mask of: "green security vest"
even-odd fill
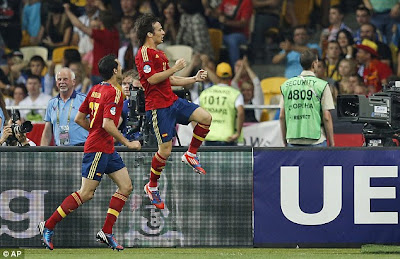
[[[201,107],[207,110],[212,116],[212,122],[210,127],[210,131],[205,139],[208,141],[226,141],[229,136],[233,135],[236,131],[236,116],[237,112],[235,106],[235,102],[240,93],[238,90],[230,86],[225,86],[215,85],[209,88],[208,88],[202,92],[199,98]]]
[[[324,90],[327,85],[327,82],[316,77],[312,76],[300,76],[289,79],[281,86],[281,90],[284,100],[284,104],[286,124],[286,138],[289,139],[302,139],[301,138],[318,140],[321,136],[321,122],[322,114],[321,101]]]

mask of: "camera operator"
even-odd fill
[[[142,91],[142,87],[138,79],[138,75],[137,71],[132,69],[127,71],[123,74],[122,85],[122,90],[126,98],[123,104],[123,109],[119,123],[119,129],[124,136],[129,140],[139,140],[141,136],[140,130],[142,125],[142,118],[138,112],[136,106],[136,98],[138,91]],[[131,92],[135,95],[136,96],[131,96]]]

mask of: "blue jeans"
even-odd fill
[[[223,36],[223,42],[226,46],[228,50],[229,54],[229,61],[232,68],[234,67],[235,63],[240,57],[240,45],[245,44],[247,43],[247,39],[245,35],[241,33],[231,33]]]
[[[392,27],[394,23],[393,19],[390,16],[390,9],[389,11],[380,13],[375,13],[373,14],[371,19],[371,23],[375,25],[377,29],[378,29],[382,32],[383,36],[383,42],[388,45],[391,41],[392,33]]]

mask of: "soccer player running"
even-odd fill
[[[121,65],[114,55],[107,55],[100,60],[98,66],[101,75],[105,81],[92,87],[85,100],[81,105],[74,121],[90,132],[84,147],[84,155],[82,163],[82,184],[80,190],[75,192],[68,196],[54,212],[50,218],[45,221],[39,223],[38,227],[44,244],[48,249],[53,250],[52,238],[56,224],[77,208],[87,201],[93,198],[96,189],[100,183],[103,174],[107,174],[116,184],[118,188],[111,199],[103,227],[96,235],[97,240],[106,244],[113,249],[122,250],[124,249],[116,240],[112,232],[112,228],[127,199],[132,190],[132,184],[126,167],[119,154],[115,151],[113,137],[119,142],[131,149],[140,150],[141,146],[138,141],[129,141],[119,132],[116,126],[121,115],[123,104],[123,97],[121,91],[116,87],[118,80],[122,79]],[[90,114],[90,121],[86,119],[88,114]]]
[[[203,81],[207,78],[207,72],[200,69],[194,77],[182,77],[173,75],[187,65],[184,59],[178,59],[173,67],[169,67],[168,60],[164,53],[156,48],[162,42],[165,33],[158,19],[153,14],[145,14],[138,18],[135,24],[136,32],[140,47],[136,56],[135,61],[139,75],[140,81],[145,90],[145,103],[147,119],[151,120],[158,144],[158,150],[153,157],[151,165],[150,182],[143,187],[154,206],[160,209],[164,209],[164,203],[161,199],[158,189],[158,180],[169,156],[172,150],[172,139],[175,134],[175,129],[176,123],[187,125],[191,121],[197,122],[193,132],[193,136],[188,150],[182,157],[182,161],[192,167],[195,172],[203,175],[207,173],[202,167],[196,155],[198,149],[209,131],[212,118],[209,112],[200,107],[181,98],[174,94],[170,85],[179,86],[191,84],[196,82]]]

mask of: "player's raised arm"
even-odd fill
[[[102,127],[112,136],[119,142],[131,149],[139,150],[141,149],[141,145],[139,141],[130,141],[123,136],[117,128],[113,120],[109,118],[104,118],[103,121]]]

